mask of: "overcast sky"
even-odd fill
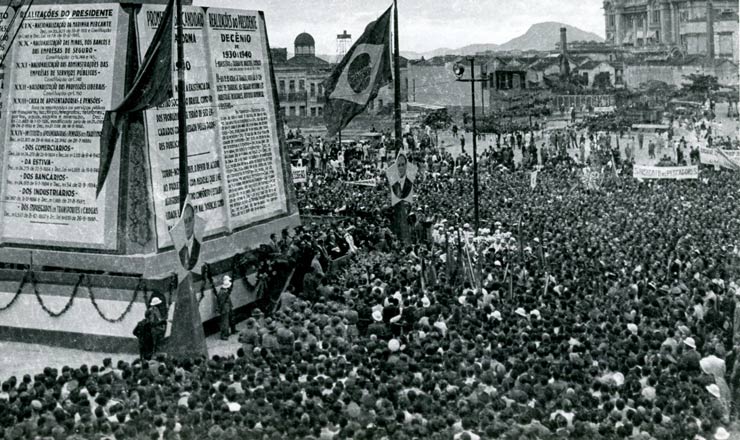
[[[604,36],[604,20],[601,0],[399,0],[400,47],[402,51],[424,52],[444,47],[457,48],[470,44],[503,43],[525,32],[533,24],[545,21],[555,21],[565,23]],[[292,53],[294,39],[301,32],[309,32],[316,41],[316,53],[331,55],[336,53],[336,35],[346,29],[355,39],[359,37],[367,23],[375,19],[390,5],[392,1],[362,0],[193,0],[194,5],[261,10],[265,12],[271,47],[287,47]]]

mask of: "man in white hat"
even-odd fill
[[[367,331],[368,335],[374,335],[380,339],[386,339],[391,336],[390,330],[383,320],[382,306],[381,308],[377,309],[372,312],[372,317],[373,321],[368,327]]]
[[[153,347],[152,348],[153,353],[156,353],[160,350],[165,333],[167,324],[167,322],[161,309],[160,308],[163,303],[160,297],[154,296],[150,302],[150,306],[146,313],[146,318],[149,322],[152,338]]]
[[[714,435],[714,439],[717,440],[726,440],[730,438],[730,435],[728,431],[723,427],[718,427]]]
[[[721,421],[726,424],[730,422],[730,404],[728,400],[722,397],[720,389],[718,385],[713,383],[705,387],[709,394],[715,397],[711,400],[710,404],[714,412],[721,414]]]
[[[222,340],[228,340],[229,336],[236,333],[236,326],[233,317],[233,304],[231,300],[232,282],[230,275],[224,275],[221,286],[218,290],[214,289],[214,293],[216,297],[216,301],[217,311],[220,317],[220,336]]]
[[[683,369],[687,371],[698,371],[700,368],[700,362],[701,356],[696,350],[696,343],[693,337],[688,337],[683,340],[684,349],[679,362]]]

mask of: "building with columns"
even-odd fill
[[[703,55],[712,58],[726,58],[738,63],[738,0],[604,0],[604,6],[606,39],[609,44],[637,49],[647,49],[661,47],[668,51],[678,50],[687,55]]]

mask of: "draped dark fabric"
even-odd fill
[[[158,28],[136,75],[132,88],[117,107],[105,113],[100,142],[100,162],[97,185],[98,196],[106,180],[115,151],[115,147],[123,124],[127,114],[152,108],[160,105],[173,97],[172,68],[173,16],[174,0],[169,0]]]

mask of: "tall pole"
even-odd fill
[[[394,70],[393,74],[394,80],[394,122],[396,145],[396,153],[400,152],[403,147],[401,117],[400,68],[400,59],[397,0],[394,0],[394,26],[393,31],[394,45],[393,58]],[[408,203],[404,201],[400,201],[394,207],[394,223],[396,231],[403,242],[407,244],[411,244],[411,239],[408,221]]]
[[[403,145],[401,138],[402,138],[401,110],[400,75],[400,58],[398,22],[398,13],[397,0],[394,0],[394,52],[393,56],[394,64],[394,71],[393,75],[394,79],[394,102],[395,134],[397,151],[400,151]]]
[[[169,355],[178,358],[190,358],[202,356],[208,357],[208,353],[202,321],[196,297],[193,288],[193,277],[189,269],[178,274],[177,296],[174,302],[174,310],[171,334],[165,350]],[[188,186],[188,158],[185,89],[185,72],[183,38],[182,5],[181,0],[175,0],[176,6],[177,28],[176,33],[177,51],[178,95],[179,173],[179,203],[181,215],[189,191]],[[178,253],[173,251],[174,256],[178,258]]]
[[[475,91],[475,81],[474,58],[470,57],[471,77],[472,118],[473,130],[473,174],[474,196],[474,215],[475,233],[477,236],[479,229],[479,196],[478,179],[477,156],[477,141],[476,118],[476,113],[475,106],[476,108]]]
[[[187,125],[186,116],[185,77],[183,34],[182,9],[182,0],[176,0],[177,33],[176,37],[177,47],[177,51],[178,97],[178,123],[179,145],[178,151],[179,155],[179,204],[181,213],[184,206],[185,200],[189,192],[188,171]]]
[[[481,75],[482,84],[481,91],[482,115],[483,117],[485,117],[485,98],[487,87],[486,77],[487,75],[482,70]]]

